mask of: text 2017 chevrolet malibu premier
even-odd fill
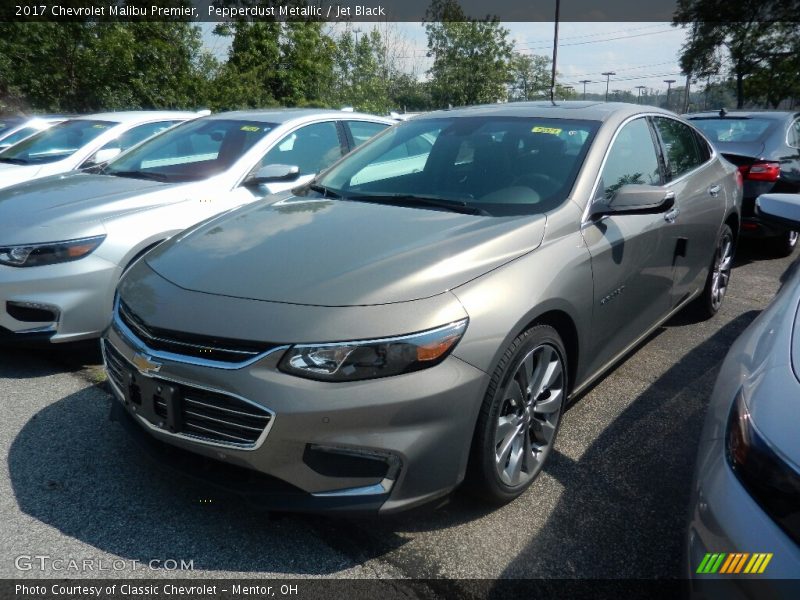
[[[706,317],[717,312],[726,290],[739,223],[742,179],[695,128],[669,112],[623,104],[523,103],[434,112],[394,126],[334,165],[310,184],[212,219],[172,239],[139,261],[120,283],[113,322],[104,339],[105,359],[118,415],[139,438],[169,449],[170,459],[202,454],[204,463],[244,476],[243,494],[263,490],[263,505],[281,509],[398,511],[442,497],[464,481],[486,499],[499,504],[519,496],[537,476],[552,448],[565,405],[664,320],[691,302]]]

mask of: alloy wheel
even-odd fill
[[[733,240],[730,233],[725,233],[721,238],[717,248],[712,277],[711,296],[711,301],[714,311],[719,309],[726,293],[730,277],[733,259]]]

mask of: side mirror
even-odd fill
[[[779,194],[763,194],[756,199],[756,215],[767,221],[795,228],[800,227],[800,194]]]
[[[665,212],[674,206],[675,198],[674,191],[648,185],[638,184],[625,184],[619,188],[607,202],[598,204],[592,212],[594,216],[617,214],[656,214]]]
[[[114,158],[121,153],[121,148],[105,148],[99,150],[84,163],[86,167],[99,165],[107,162]]]
[[[300,174],[300,170],[298,166],[294,165],[274,164],[270,164],[261,168],[245,180],[245,185],[259,185],[267,183],[285,181],[292,181],[298,178]]]

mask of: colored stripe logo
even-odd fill
[[[773,557],[773,553],[707,553],[696,570],[696,574],[762,574]]]

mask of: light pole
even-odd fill
[[[572,94],[574,91],[574,87],[570,85],[566,85],[568,86],[564,86],[564,90],[565,94],[564,95],[566,100],[567,95]]]
[[[671,85],[677,81],[673,79],[669,79],[671,80],[663,80],[664,82],[668,84],[668,88],[666,98],[666,107],[669,111],[670,105],[670,97]]]
[[[553,48],[552,71],[550,95],[551,103],[555,105],[555,90],[556,84],[557,62],[557,54],[558,44],[559,28],[560,0],[556,0],[555,15]]]
[[[646,89],[646,86],[640,85],[635,88],[639,90],[638,91],[637,104],[640,104],[640,101],[643,89]]]
[[[583,100],[586,100],[586,84],[592,81],[590,80],[582,80],[579,82],[583,84]]]
[[[607,83],[605,96],[605,100],[607,103],[608,99],[609,85],[610,80],[610,76],[615,75],[617,74],[614,72],[605,72],[601,74],[607,77]]]

